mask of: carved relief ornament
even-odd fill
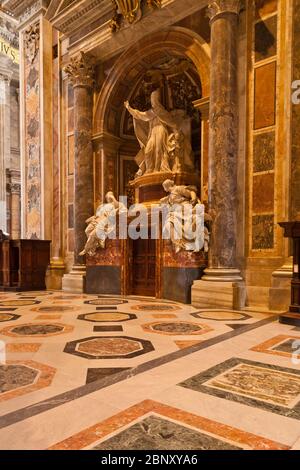
[[[241,10],[241,0],[218,0],[211,2],[208,6],[208,10],[207,14],[210,19],[210,21],[213,21],[217,16],[229,13],[237,14],[238,16]]]
[[[27,57],[31,64],[32,63],[33,63],[35,58],[37,55],[39,49],[40,31],[40,27],[39,23],[34,24],[36,25],[32,25],[25,31],[24,35],[25,51]]]
[[[93,87],[95,80],[95,67],[94,60],[83,52],[80,52],[79,56],[73,57],[68,65],[63,69],[68,76],[73,86],[82,86]]]
[[[122,20],[129,24],[132,24],[140,20],[142,16],[142,5],[144,0],[112,0],[114,11],[114,15],[111,21],[110,26],[112,31],[115,32],[121,28]],[[161,0],[146,0],[147,5],[150,9],[159,8],[161,7]]]

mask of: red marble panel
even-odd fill
[[[253,177],[253,212],[258,214],[260,213],[273,212],[274,208],[274,173],[269,173],[271,174],[257,175]]]
[[[255,99],[254,122],[254,129],[259,129],[275,125],[276,113],[276,67],[277,63],[275,62],[259,67],[255,71]]]

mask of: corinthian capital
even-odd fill
[[[241,0],[217,0],[210,3],[209,2],[208,9],[208,16],[212,22],[217,16],[226,14],[227,13],[232,13],[238,15],[239,15],[241,8]]]
[[[70,63],[66,66],[64,70],[74,87],[79,86],[93,87],[95,79],[95,65],[93,59],[88,56],[82,51],[78,56],[71,58]]]

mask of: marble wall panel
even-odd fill
[[[274,170],[275,162],[275,132],[271,131],[263,134],[258,134],[254,136],[253,151],[253,172],[255,173]]]
[[[275,125],[276,113],[276,62],[264,65],[255,69],[255,84],[254,129],[259,129]]]
[[[253,177],[253,212],[257,214],[269,212],[273,212],[274,208],[274,173],[269,174],[257,175]]]
[[[74,229],[69,229],[68,232],[68,251],[72,253],[74,250],[75,241],[74,238]]]
[[[274,249],[274,214],[269,215],[261,215],[253,216],[252,221],[252,249],[257,250]]]
[[[74,139],[74,135],[70,135],[68,138],[68,175],[73,175],[74,173],[74,166],[75,150]]]
[[[74,132],[74,109],[72,108],[71,107],[68,111],[68,132],[70,133]]]
[[[68,207],[68,227],[69,229],[73,229],[74,227],[74,206],[73,204],[69,204]]]
[[[265,20],[258,22],[255,26],[255,58],[256,62],[275,56],[277,53],[277,14]]]

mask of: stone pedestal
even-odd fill
[[[246,291],[243,284],[231,282],[224,282],[204,281],[200,280],[193,283],[192,292],[192,305],[198,308],[225,308],[238,310],[244,307],[246,299],[245,297]]]
[[[274,272],[272,276],[272,286],[269,291],[269,306],[270,310],[274,310],[283,311],[287,310],[290,302],[290,296],[291,282],[293,274],[293,261],[291,256],[282,267]]]
[[[194,282],[192,296],[197,306],[204,306],[219,307],[225,303],[231,309],[235,303],[235,286],[239,282],[239,292],[243,289],[241,273],[237,267],[236,250],[237,228],[237,177],[238,131],[237,80],[237,50],[238,18],[240,7],[240,1],[218,0],[209,5],[208,10],[211,22],[211,84],[209,130],[209,205],[213,215],[213,221],[211,229],[211,239],[209,259],[209,267],[201,281]],[[242,300],[246,295],[241,295]]]
[[[79,57],[73,58],[71,62],[65,69],[74,87],[74,117],[75,139],[75,192],[74,215],[74,234],[75,238],[74,261],[74,265],[70,273],[64,276],[62,284],[63,290],[70,292],[83,292],[85,281],[85,259],[79,254],[84,248],[86,241],[85,228],[86,230],[86,220],[94,214],[93,171],[92,125],[93,113],[93,101],[94,67],[92,61],[82,52]]]
[[[67,274],[65,274],[62,280],[62,290],[66,292],[75,293],[83,293],[85,290],[85,285],[86,267],[82,265],[75,266],[75,264],[72,268],[71,272]]]

